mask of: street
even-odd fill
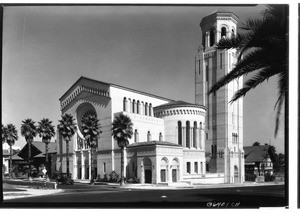
[[[86,184],[76,184],[70,186],[60,185],[59,188],[63,188],[65,191],[57,194],[23,198],[8,200],[3,203],[3,207],[56,207],[74,207],[111,208],[125,207],[128,208],[246,208],[269,207],[282,207],[286,205],[285,198],[285,189],[284,185],[245,187],[213,188],[176,189],[161,190],[143,189],[133,189],[113,187],[114,186],[99,185],[95,186]]]

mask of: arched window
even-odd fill
[[[136,113],[138,114],[142,113],[140,111],[140,101],[138,99],[137,104],[137,108]]]
[[[137,129],[135,129],[134,136],[134,142],[138,142],[139,140],[139,134]]]
[[[200,173],[203,173],[203,162],[200,162]]]
[[[152,116],[152,104],[150,102],[149,107],[149,116]]]
[[[146,101],[145,106],[145,115],[148,115],[148,103]]]
[[[151,134],[149,130],[147,133],[147,142],[150,142],[151,140]]]
[[[123,102],[123,111],[127,111],[127,106],[126,103],[127,105],[127,101],[126,97],[124,97]]]
[[[215,43],[215,39],[214,30],[211,30],[210,33],[210,46],[213,46]]]
[[[231,34],[233,38],[235,36],[235,32],[233,28],[232,30],[232,34]]]
[[[135,99],[133,99],[132,104],[132,113],[136,113],[136,109],[135,111],[136,107],[136,103]]]
[[[221,30],[221,39],[224,35],[226,37],[227,36],[226,27],[222,27]]]
[[[186,147],[190,147],[190,122],[188,121],[186,121]]]
[[[181,145],[182,145],[182,125],[181,121],[178,121],[178,144]]]
[[[159,136],[159,141],[162,141],[163,139],[162,133],[160,131]]]
[[[128,99],[129,105],[128,103],[129,107],[128,112],[132,112],[132,103],[130,98]]]
[[[194,121],[193,136],[193,147],[197,148],[197,142],[196,144],[197,140],[197,123],[198,122]]]

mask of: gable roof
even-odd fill
[[[36,156],[37,155],[41,154],[45,154],[45,143],[44,143],[40,141],[33,141],[31,144],[31,152],[32,158]],[[17,155],[25,160],[27,160],[28,156],[28,144],[26,143],[25,145]],[[57,143],[55,142],[50,142],[48,145],[48,153],[56,153],[57,151],[56,152]]]
[[[192,107],[201,108],[206,110],[206,107],[198,104],[189,103],[181,100],[177,101],[171,101],[168,103],[164,104],[154,107],[154,109],[167,109],[177,107]]]
[[[45,154],[45,143],[40,141],[33,141],[32,144],[33,145],[38,149],[39,149],[40,152],[41,150],[41,154]],[[55,153],[56,151],[57,144],[54,142],[50,142],[48,145],[48,153]]]
[[[270,146],[268,145],[265,145],[261,146],[248,146],[244,147],[244,149],[245,163],[260,162],[261,162],[266,158],[269,156],[268,151]]]
[[[113,87],[125,90],[134,92],[140,94],[156,98],[168,101],[174,101],[171,99],[163,97],[153,94],[148,93],[134,89],[127,87],[112,83],[106,82],[101,81],[90,78],[83,76],[81,76],[64,94],[59,98],[59,102],[60,101],[72,90],[83,80],[89,81],[94,83],[106,85],[108,87],[112,86]]]

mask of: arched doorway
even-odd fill
[[[78,160],[77,163],[77,179],[81,179],[82,172],[81,169],[82,165],[81,164],[81,160]]]
[[[163,182],[167,182],[168,178],[168,160],[166,158],[162,158],[160,165],[160,181]]]
[[[144,177],[145,183],[152,183],[152,163],[150,159],[149,158],[145,158],[143,159],[144,171]]]
[[[172,182],[178,182],[179,165],[179,162],[177,158],[174,158],[172,162]]]
[[[85,161],[85,179],[89,179],[89,161],[87,158]]]
[[[236,166],[234,166],[234,183],[239,183],[239,174],[238,167]]]

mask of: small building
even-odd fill
[[[41,170],[44,168],[46,158],[45,155],[45,143],[40,141],[33,141],[31,144],[31,160],[32,172],[33,178],[42,174]],[[28,158],[28,144],[26,143],[25,145],[20,151],[16,157],[15,155],[15,159],[14,164],[18,165],[19,171],[23,170],[25,169],[21,169],[25,167],[28,169],[27,166]],[[47,172],[49,173],[47,174],[52,174],[55,170],[55,164],[54,164],[50,162],[55,162],[56,160],[56,150],[57,146],[55,142],[50,142],[48,145],[48,159],[49,163],[51,163],[51,170]]]
[[[253,175],[254,174],[257,176],[262,176],[268,173],[272,174],[273,172],[273,164],[270,156],[269,145],[265,145],[261,146],[259,145],[257,146],[248,146],[244,147],[245,155],[245,173]]]
[[[2,169],[2,174],[8,174],[9,172],[9,166],[10,152],[10,148],[8,144],[6,143],[5,142],[2,146],[2,164],[3,162]],[[19,152],[20,148],[21,147],[13,146],[12,147],[13,152],[12,155],[14,155]]]

